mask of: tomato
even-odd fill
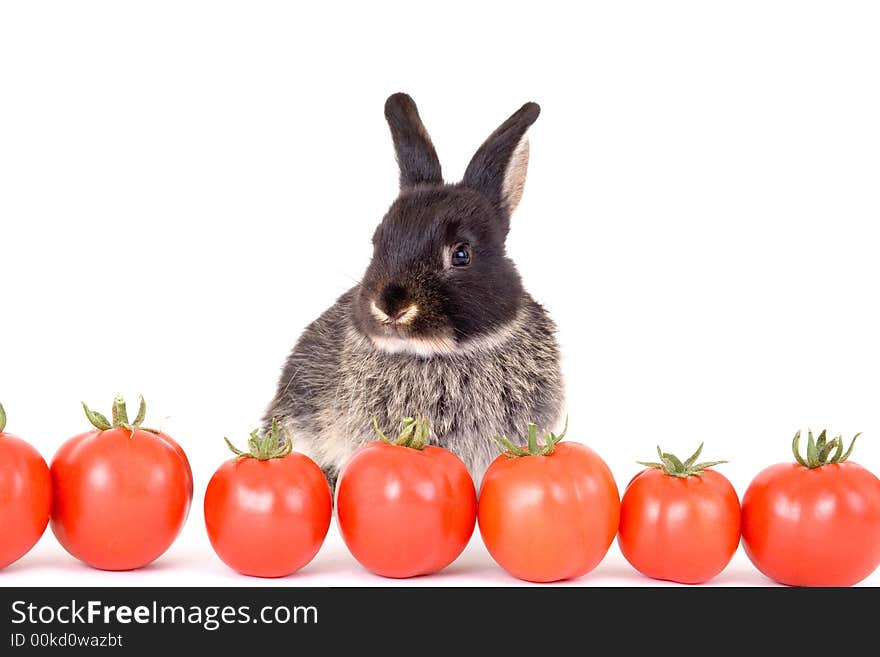
[[[827,440],[824,430],[816,442],[809,432],[806,460],[798,451],[800,432],[794,437],[793,450],[797,463],[782,463],[771,466],[760,472],[750,484],[743,498],[742,519],[742,540],[746,554],[762,573],[780,583],[797,586],[850,586],[867,577],[880,565],[880,479],[856,463],[847,461],[858,434],[844,455],[842,436]]]
[[[383,576],[401,578],[433,573],[452,563],[466,546],[474,530],[476,515],[476,497],[474,484],[463,462],[451,452],[435,446],[427,446],[428,421],[406,418],[400,438],[392,442],[376,428],[381,440],[367,444],[354,452],[342,469],[336,491],[338,523],[342,537],[351,553],[366,569]]]
[[[505,452],[491,463],[483,479],[479,497],[478,520],[483,541],[494,560],[511,575],[527,581],[547,582],[578,577],[595,568],[605,555],[617,531],[620,509],[618,490],[612,474],[603,460],[585,444],[559,443],[565,435],[547,434],[544,445],[538,445],[536,425],[530,423],[528,449],[515,446],[505,438],[495,437]]]
[[[204,501],[205,524],[211,544],[222,561],[242,574],[260,577],[281,577],[295,572],[310,562],[319,551],[329,528],[332,510],[332,501],[327,480],[318,465],[304,454],[292,453],[292,441],[281,441],[278,423],[273,421],[271,429],[261,438],[255,429],[249,441],[250,452],[239,451],[226,441],[236,458],[225,463],[215,472],[207,488]]]
[[[169,444],[174,450],[185,465],[185,469],[187,494],[189,501],[187,505],[187,516],[189,512],[194,492],[194,481],[190,463],[186,454],[180,445],[172,438],[163,432],[159,431],[152,432],[155,436]]]
[[[649,577],[689,584],[701,583],[712,579],[726,567],[735,552],[740,540],[740,503],[734,488],[722,474],[708,468],[723,462],[695,463],[702,450],[702,444],[695,453],[683,463],[673,455],[659,451],[660,463],[642,463],[649,467],[636,475],[629,484],[622,499],[618,543],[624,556],[634,568]]]
[[[166,551],[182,529],[192,501],[192,474],[182,449],[157,432],[140,427],[146,408],[142,398],[138,416],[129,423],[123,399],[117,397],[114,402],[112,423],[103,416],[84,406],[87,416],[97,429],[75,436],[62,445],[52,461],[51,472],[55,496],[51,517],[51,527],[59,542],[71,555],[96,568],[107,570],[131,570],[147,565]]]
[[[26,554],[40,539],[48,523],[52,500],[51,478],[45,460],[30,444],[4,431],[6,423],[6,416],[2,405],[0,405],[0,568],[6,567]]]

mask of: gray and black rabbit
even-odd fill
[[[450,449],[465,462],[477,485],[497,451],[492,435],[523,436],[530,421],[547,430],[557,427],[565,400],[554,324],[545,311],[525,290],[515,266],[504,250],[511,216],[521,198],[528,162],[527,130],[540,114],[539,105],[528,102],[508,119],[477,149],[460,183],[444,184],[437,154],[411,97],[399,92],[389,97],[384,106],[400,170],[400,192],[373,235],[373,257],[360,283],[345,294],[305,330],[286,361],[276,394],[264,417],[266,427],[276,417],[294,438],[296,447],[320,464],[333,488],[342,464],[356,448],[374,439],[373,416],[385,433],[395,432],[403,416],[425,415],[432,421],[430,443]]]

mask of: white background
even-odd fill
[[[346,552],[334,528],[316,561],[291,578],[268,582],[237,576],[215,558],[204,533],[200,502],[211,472],[228,456],[222,435],[242,443],[273,394],[279,369],[301,330],[359,277],[369,260],[371,232],[396,193],[397,173],[382,107],[387,94],[403,89],[415,97],[450,180],[457,179],[480,142],[525,100],[539,101],[543,113],[531,131],[532,158],[524,198],[514,218],[508,247],[530,291],[553,313],[565,356],[572,438],[587,442],[607,460],[622,488],[656,444],[684,455],[705,439],[705,457],[731,459],[722,470],[741,494],[760,468],[790,459],[789,442],[799,427],[865,434],[853,459],[880,472],[878,245],[880,154],[880,14],[874,3],[549,3],[321,3],[304,10],[295,3],[156,2],[7,2],[0,9],[0,397],[9,412],[9,430],[34,443],[48,459],[65,439],[85,428],[80,399],[106,412],[115,391],[147,397],[150,421],[178,439],[192,460],[197,485],[193,512],[178,542],[155,565],[136,573],[102,573],[79,565],[47,533],[32,553],[0,574],[0,585],[98,584],[399,584],[367,575]],[[491,562],[477,535],[463,557],[444,573],[409,584],[516,584]],[[652,585],[624,562],[615,545],[599,568],[575,584]],[[740,550],[718,585],[767,585]]]

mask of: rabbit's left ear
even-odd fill
[[[404,93],[395,93],[388,98],[385,105],[385,116],[391,132],[400,172],[400,186],[401,190],[421,184],[439,184],[443,183],[441,166],[430,137],[421,120],[415,103],[411,97]]]
[[[491,201],[510,214],[516,209],[522,195],[528,166],[529,150],[528,140],[526,132],[539,116],[540,108],[538,104],[531,102],[524,105],[491,134],[478,150],[471,160],[466,170],[462,183],[485,194]]]

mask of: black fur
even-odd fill
[[[505,205],[502,191],[506,169],[514,152],[528,129],[537,119],[540,113],[540,106],[532,102],[525,104],[490,135],[477,151],[471,160],[461,183],[481,192],[502,212],[506,223],[509,218],[509,210]]]
[[[416,105],[410,96],[398,92],[388,98],[385,105],[385,116],[390,128],[400,171],[400,187],[404,188],[426,183],[442,183],[442,172],[440,162],[429,136],[420,119]]]
[[[374,255],[360,286],[354,307],[356,324],[367,335],[416,337],[427,338],[445,336],[459,342],[490,332],[511,321],[519,309],[524,289],[514,264],[506,255],[504,222],[500,211],[481,194],[460,184],[448,186],[425,186],[401,193],[374,234]],[[406,327],[391,327],[379,323],[370,311],[370,303],[377,299],[379,308],[391,301],[391,311],[413,303],[420,309],[414,321]],[[462,268],[449,267],[447,262],[452,246],[459,242],[467,242],[471,248],[471,264]]]

